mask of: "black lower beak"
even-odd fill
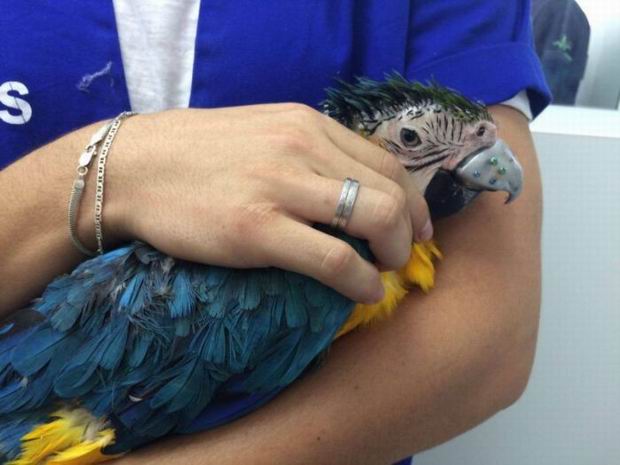
[[[461,210],[471,202],[481,191],[465,187],[462,183],[452,172],[445,170],[438,170],[427,187],[425,193],[425,199],[429,207],[431,218],[434,220],[455,214]]]

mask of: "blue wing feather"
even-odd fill
[[[50,361],[54,354],[57,344],[61,343],[67,336],[67,334],[56,330],[50,327],[43,327],[39,330],[34,332],[19,344],[14,352],[10,363],[17,373],[23,377],[30,376],[38,371]]]
[[[14,329],[3,330],[0,336],[0,412],[11,413],[75,398],[98,414],[105,414],[122,432],[115,447],[117,452],[170,432],[195,430],[198,424],[209,425],[250,412],[299,377],[328,347],[337,331],[352,311],[354,303],[310,278],[273,268],[241,270],[176,261],[143,244],[135,243],[83,263],[69,276],[64,276],[53,282],[34,306],[32,325],[19,331],[26,336],[16,338]],[[362,241],[341,236],[369,258],[369,250]],[[236,400],[221,410],[212,401],[216,395],[222,400],[232,395]],[[13,334],[9,347],[3,341]],[[29,376],[27,384],[20,379]]]

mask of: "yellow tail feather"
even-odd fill
[[[17,458],[6,465],[85,465],[97,463],[115,458],[115,456],[102,454],[100,450],[113,443],[115,436],[114,430],[110,428],[105,428],[106,423],[92,416],[87,410],[78,408],[73,410],[61,409],[54,413],[50,422],[38,425],[22,437],[22,454]]]

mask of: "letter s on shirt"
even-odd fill
[[[23,99],[16,96],[15,93],[21,96],[28,95],[29,91],[27,87],[23,83],[15,81],[10,81],[0,84],[0,109],[3,106],[15,111],[12,113],[5,109],[0,111],[0,120],[8,124],[17,125],[22,125],[28,123],[32,116],[32,108],[30,104]],[[20,114],[13,114],[17,111]]]

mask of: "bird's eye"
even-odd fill
[[[486,129],[485,126],[480,126],[476,133],[476,134],[478,137],[482,137],[486,133]]]
[[[415,147],[421,144],[421,139],[416,131],[408,128],[402,128],[400,134],[401,142],[407,147]]]

